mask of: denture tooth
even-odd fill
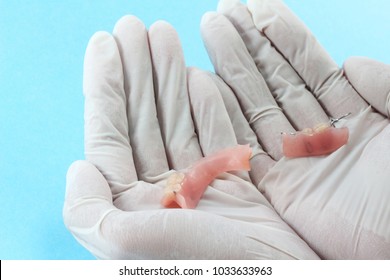
[[[176,194],[180,192],[181,188],[181,186],[179,185],[175,185],[173,188],[169,187],[165,188],[164,191],[164,195],[167,196],[171,196],[173,198]]]
[[[164,193],[166,194],[170,194],[172,193],[174,194],[180,191],[182,187],[182,183],[184,179],[185,175],[184,174],[180,172],[177,172],[168,177],[167,181],[166,186],[164,189]]]
[[[314,132],[312,128],[306,128],[302,130],[301,133],[309,135],[313,134]]]
[[[176,184],[180,184],[183,180],[185,176],[184,173],[179,172],[175,172],[175,173],[169,176],[167,180],[167,186]]]
[[[181,187],[181,185],[180,184],[176,184],[172,186],[171,189],[173,192],[177,192],[180,191]]]
[[[329,124],[327,123],[322,123],[318,124],[313,128],[314,132],[319,132],[323,131],[328,128],[329,128]]]

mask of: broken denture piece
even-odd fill
[[[294,133],[282,133],[283,151],[284,155],[289,158],[304,157],[328,155],[332,153],[347,143],[349,136],[349,131],[347,127],[338,128],[334,127],[334,123],[350,114],[347,114],[338,119],[331,119],[330,123],[323,123],[318,125],[313,128],[307,128],[301,131]]]
[[[162,206],[169,208],[180,208],[192,209],[197,206],[202,196],[211,182],[220,174],[224,172],[242,170],[250,171],[250,166],[251,148],[247,145],[239,145],[225,149],[209,155],[197,161],[189,168],[182,172],[174,172],[167,180],[162,201]]]

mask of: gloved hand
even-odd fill
[[[389,81],[390,71],[388,66],[352,60],[345,64],[347,76],[328,55],[304,24],[279,0],[248,0],[247,6],[237,1],[220,0],[217,12],[208,12],[202,19],[201,28],[203,39],[216,72],[222,79],[215,78],[233,124],[238,143],[250,142],[252,146],[260,145],[266,154],[252,158],[251,178],[281,216],[315,251],[320,257],[330,259],[390,259],[390,184],[390,130],[389,121],[384,115],[389,116]],[[335,123],[337,127],[348,127],[350,133],[348,143],[328,156],[297,158],[291,159],[283,156],[281,132],[294,132],[346,114],[351,113],[349,117]],[[371,108],[362,97],[372,104]]]
[[[162,208],[160,202],[167,177],[175,170],[186,168],[196,160],[215,151],[237,144],[233,129],[217,88],[208,75],[197,69],[186,69],[179,40],[174,29],[165,22],[157,22],[147,31],[144,25],[136,17],[126,16],[118,22],[112,35],[105,32],[98,32],[91,39],[86,51],[84,69],[85,118],[85,161],[77,161],[70,166],[67,176],[66,196],[63,212],[65,224],[77,240],[95,256],[102,259],[188,259],[319,258],[276,213],[269,203],[256,189],[245,172],[225,173],[218,177],[206,191],[196,210]]]

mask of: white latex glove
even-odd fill
[[[63,213],[66,226],[80,243],[99,259],[258,259],[319,258],[277,214],[272,207],[251,183],[247,172],[224,173],[209,187],[195,210],[175,209],[163,209],[160,203],[166,178],[172,173],[171,169],[177,170],[187,167],[196,160],[217,150],[237,144],[233,129],[217,88],[206,74],[196,69],[186,69],[179,40],[174,29],[165,22],[157,22],[147,31],[142,23],[136,17],[126,16],[118,22],[112,35],[105,32],[98,32],[92,37],[86,50],[84,72],[85,116],[85,149],[86,161],[78,161],[70,166],[67,176],[67,189]]]
[[[371,105],[378,111],[389,118],[390,116],[390,65],[364,57],[352,57],[345,61],[343,68],[346,77],[360,95]]]
[[[203,17],[201,28],[204,41],[216,72],[228,86],[216,79],[232,121],[238,143],[246,143],[249,139],[252,146],[261,146],[266,153],[252,159],[251,178],[281,216],[316,252],[320,257],[330,259],[390,259],[390,253],[390,131],[389,120],[374,111],[356,91],[353,86],[379,111],[388,115],[389,71],[382,73],[371,82],[366,72],[377,73],[385,69],[375,64],[370,64],[362,71],[351,62],[345,66],[352,65],[348,75],[353,84],[345,77],[343,72],[329,56],[302,22],[279,0],[250,0],[246,6],[238,1],[223,1],[219,2],[218,13],[210,12]],[[337,123],[338,127],[347,126],[351,135],[347,144],[328,156],[289,159],[282,156],[281,132],[291,132],[329,121],[330,116],[336,118],[351,112],[349,117]]]

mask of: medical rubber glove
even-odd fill
[[[379,112],[389,118],[390,116],[390,65],[365,57],[351,57],[345,61],[343,67],[346,77],[358,93],[371,105]]]
[[[237,144],[233,129],[217,88],[209,76],[196,68],[186,69],[178,36],[170,25],[161,21],[152,25],[149,30],[135,17],[127,16],[118,21],[112,35],[106,32],[98,32],[91,39],[86,50],[84,66],[85,126],[85,160],[74,162],[68,170],[66,193],[63,213],[66,226],[78,241],[97,258],[104,259],[312,259],[319,258],[304,241],[279,217],[269,203],[250,181],[247,172],[225,173],[218,177],[206,191],[196,209],[166,209],[161,204],[165,184],[168,176],[176,170],[186,168],[203,156]]]
[[[347,79],[343,70],[332,60],[313,35],[281,0],[249,0],[246,6],[238,1],[221,0],[217,12],[209,12],[202,18],[201,29],[204,42],[219,78],[213,78],[218,85],[232,122],[238,142],[260,147],[264,152],[252,158],[250,175],[253,182],[266,197],[285,221],[311,246],[320,257],[328,259],[390,259],[390,163],[390,127],[388,117],[389,69],[373,62],[362,68],[354,67],[354,62],[346,63]],[[346,145],[327,156],[296,158],[287,158],[283,156],[281,132],[292,133],[317,124],[329,122],[329,118],[337,118],[348,113],[352,114],[336,123],[335,127],[348,127],[349,139]],[[366,73],[381,73],[376,78]],[[356,69],[348,71],[349,65]],[[386,73],[381,72],[386,68]]]

